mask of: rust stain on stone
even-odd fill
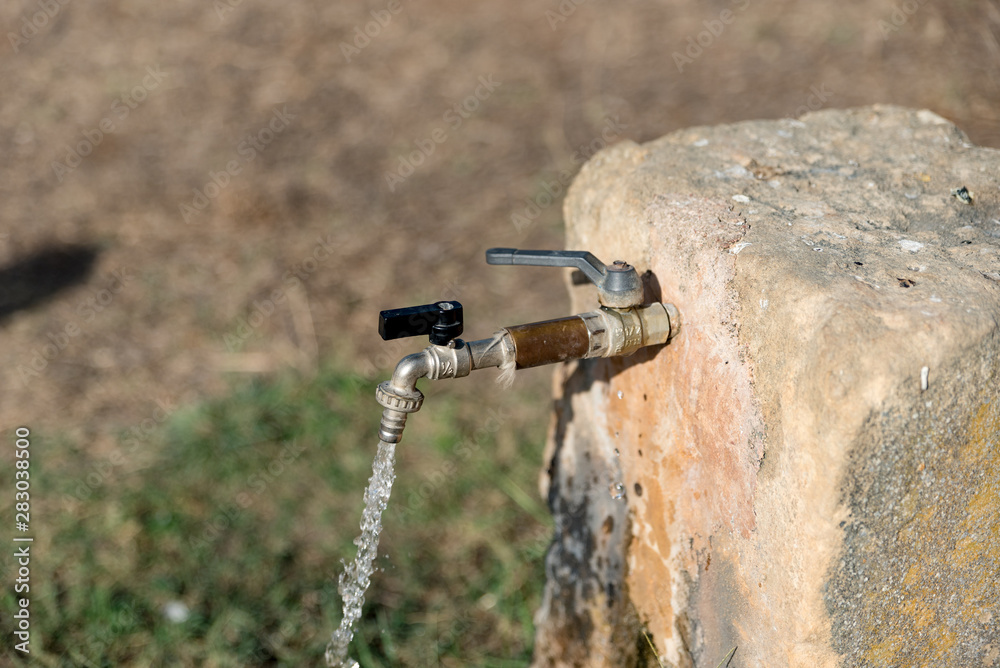
[[[661,650],[686,662],[692,638],[685,637],[679,605],[686,605],[687,589],[698,578],[711,551],[710,539],[716,533],[749,538],[755,527],[754,498],[761,445],[753,439],[761,422],[751,392],[751,371],[741,357],[734,315],[735,304],[729,287],[735,255],[719,256],[717,248],[746,234],[730,220],[734,214],[725,203],[693,199],[689,202],[670,202],[670,214],[684,219],[692,239],[678,241],[681,246],[689,244],[710,257],[698,262],[690,258],[655,258],[651,266],[661,282],[664,299],[675,303],[691,326],[662,350],[641,350],[630,358],[608,360],[605,398],[606,438],[618,448],[624,487],[637,492],[627,500],[633,512],[633,539],[629,546],[627,579],[630,596]],[[693,579],[685,585],[675,577],[678,568]],[[690,262],[690,272],[677,272],[680,263]],[[675,536],[684,536],[684,544],[677,544]]]

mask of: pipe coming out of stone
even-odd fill
[[[386,443],[399,443],[407,415],[420,409],[424,397],[415,385],[420,378],[436,379],[465,377],[475,369],[498,367],[502,369],[523,369],[578,359],[626,356],[643,347],[664,344],[680,330],[680,320],[678,310],[671,304],[654,303],[644,306],[621,308],[603,307],[597,310],[564,318],[503,328],[492,338],[466,342],[456,338],[445,345],[433,344],[422,351],[405,357],[398,363],[391,379],[379,385],[376,392],[377,401],[384,407],[379,436]]]

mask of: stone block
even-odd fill
[[[983,666],[1000,662],[1000,151],[972,146],[962,132],[932,112],[877,106],[812,113],[801,118],[686,129],[641,146],[627,141],[600,152],[583,167],[566,199],[567,249],[588,249],[607,262],[623,258],[644,272],[648,297],[676,304],[682,315],[682,333],[668,345],[623,359],[568,363],[555,372],[556,408],[542,485],[555,517],[556,537],[546,559],[546,596],[538,613],[535,666]],[[593,289],[568,283],[576,313],[596,307]]]

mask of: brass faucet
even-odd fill
[[[658,303],[643,304],[643,287],[635,268],[621,260],[606,266],[587,251],[542,251],[496,248],[486,251],[487,264],[569,267],[578,269],[597,286],[601,308],[569,317],[503,328],[491,338],[468,342],[458,339],[463,330],[463,308],[457,301],[443,301],[421,306],[381,311],[378,330],[384,340],[428,334],[431,344],[424,351],[404,357],[397,365],[391,379],[378,385],[375,397],[384,408],[379,435],[386,443],[399,443],[407,415],[420,409],[424,396],[416,387],[417,379],[463,378],[476,369],[497,367],[509,371],[577,359],[626,356],[643,347],[663,344],[678,333],[680,326],[679,311],[671,304]]]

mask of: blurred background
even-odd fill
[[[552,269],[485,266],[487,247],[562,248],[564,186],[595,151],[621,140],[644,142],[686,126],[797,116],[812,110],[880,103],[927,108],[955,122],[977,144],[1000,148],[1000,2],[683,0],[615,3],[603,0],[467,3],[446,0],[293,1],[215,0],[171,2],[18,0],[0,6],[0,148],[0,401],[3,541],[13,538],[14,428],[31,430],[31,663],[49,666],[316,665],[341,613],[335,578],[352,554],[379,416],[373,386],[426,341],[381,342],[376,331],[378,310],[448,299],[465,304],[466,339],[486,337],[500,326],[568,315],[563,276]],[[536,486],[548,420],[551,369],[522,372],[513,390],[501,392],[488,372],[422,387],[428,396],[398,449],[397,482],[386,516],[381,555],[353,654],[366,666],[523,666],[529,661],[552,524]],[[1,652],[25,660],[13,647],[14,559],[2,562]]]

